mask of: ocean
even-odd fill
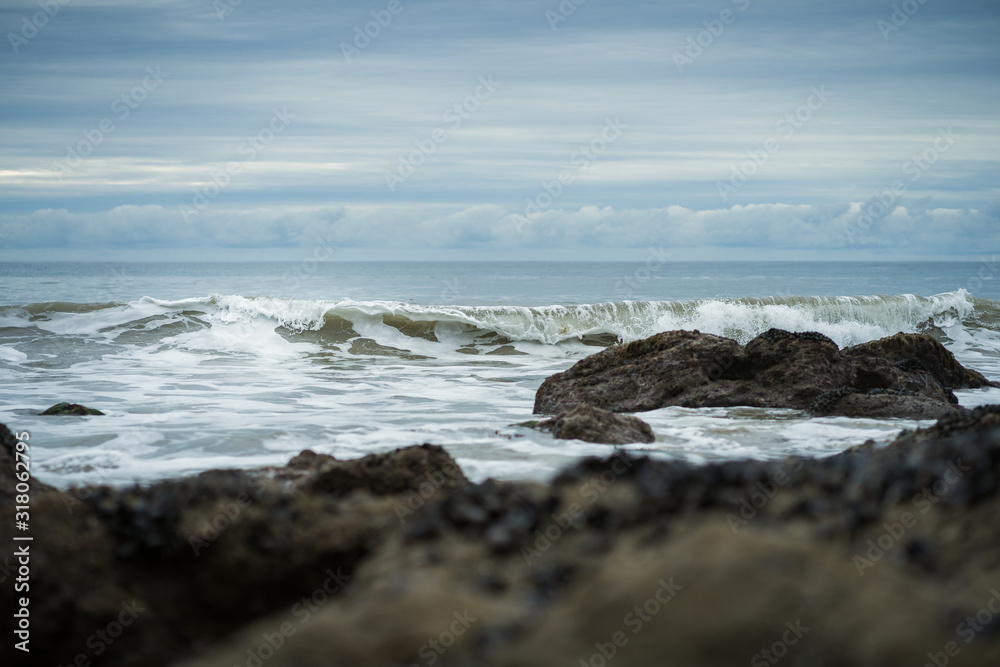
[[[80,483],[129,484],[217,468],[280,465],[304,448],[346,459],[427,441],[447,448],[471,479],[545,479],[582,456],[606,455],[612,447],[558,439],[514,424],[531,419],[534,393],[544,379],[608,345],[674,329],[696,329],[745,342],[771,327],[824,333],[843,347],[901,332],[927,332],[942,341],[964,364],[1000,381],[1000,276],[994,263],[685,263],[651,250],[647,261],[635,263],[497,262],[406,263],[317,261],[257,263],[7,263],[0,265],[0,422],[31,434],[35,478],[62,487]],[[638,415],[653,426],[657,442],[624,449],[688,461],[832,454],[870,439],[887,443],[902,429],[925,425],[915,421],[808,417],[795,410],[742,408],[687,409],[671,407]],[[36,413],[61,401],[81,403],[107,413],[102,417],[41,417]],[[956,391],[965,406],[1000,402],[1000,389]]]

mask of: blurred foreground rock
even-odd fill
[[[580,461],[547,484],[492,482],[470,485],[443,449],[425,445],[346,462],[304,451],[286,467],[257,471],[218,471],[144,487],[37,490],[32,503],[32,664],[69,665],[80,655],[101,665],[271,666],[514,665],[704,665],[753,664],[852,665],[1000,665],[1000,406],[988,406],[944,419],[929,429],[904,433],[888,448],[867,444],[829,458],[691,465],[626,455]],[[110,644],[95,637],[120,619],[124,604],[138,615]],[[0,523],[0,543],[11,544],[12,521]],[[9,517],[12,499],[4,482],[0,503]],[[0,601],[11,609],[12,586],[3,586]],[[9,640],[0,650],[6,665],[14,655]]]

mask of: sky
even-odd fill
[[[994,0],[819,1],[715,0],[695,2],[568,0],[370,0],[337,3],[314,0],[11,0],[0,9],[0,260],[134,260],[295,259],[318,247],[336,248],[340,259],[431,260],[637,259],[656,249],[679,259],[729,260],[980,259],[1000,249],[1000,7]]]

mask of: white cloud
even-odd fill
[[[719,12],[696,1],[586,3],[554,32],[544,17],[551,0],[482,3],[430,0],[412,3],[350,64],[338,48],[372,8],[313,0],[243,2],[221,22],[208,3],[195,0],[82,0],[68,4],[20,55],[0,52],[7,89],[0,103],[0,223],[10,227],[4,247],[118,248],[192,247],[291,248],[331,235],[347,247],[551,251],[558,248],[645,247],[830,249],[850,255],[864,248],[960,253],[996,241],[994,217],[971,211],[999,198],[1000,95],[994,81],[999,19],[984,6],[962,3],[926,8],[887,43],[875,27],[887,7],[854,0],[824,6],[757,0],[681,74],[671,56]],[[905,205],[846,242],[852,207],[907,175],[903,165],[951,125],[960,138],[918,181],[906,181]],[[609,116],[630,126],[613,145],[574,177],[550,209],[520,233],[510,218],[571,164],[573,152],[597,136]],[[231,162],[240,162],[240,172],[191,224],[179,224],[176,210]],[[393,192],[384,177],[436,129],[444,128],[449,137]],[[266,126],[274,108],[287,106],[295,120],[249,162],[240,144]],[[501,85],[458,129],[443,120],[445,111],[469,96],[486,74]],[[113,103],[142,80],[151,65],[170,74],[124,119],[112,110]],[[781,147],[725,200],[718,186],[772,137]],[[59,179],[51,169],[109,117],[115,126],[76,168]],[[778,132],[779,121],[808,101],[813,86],[824,86],[832,95],[792,137]],[[0,10],[0,23],[14,30],[35,0],[20,0]],[[114,43],[115,59],[100,49]]]
[[[738,250],[759,254],[793,250],[838,252],[842,258],[874,249],[886,258],[928,254],[965,255],[1000,246],[1000,205],[981,210],[930,207],[927,202],[906,201],[870,224],[860,224],[862,202],[826,205],[765,204],[694,211],[680,206],[645,209],[619,209],[589,206],[571,210],[549,209],[526,223],[517,224],[519,212],[492,204],[462,208],[434,206],[357,206],[273,207],[244,210],[207,209],[187,223],[178,211],[157,205],[116,207],[107,212],[83,213],[59,209],[41,209],[29,215],[0,217],[0,231],[6,234],[0,252],[50,248],[78,248],[83,255],[95,248],[138,247],[172,249],[234,248],[239,249],[300,249],[322,242],[348,248],[412,250],[481,249],[520,251],[532,249],[638,249],[651,247]]]

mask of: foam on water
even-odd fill
[[[939,338],[966,364],[1000,380],[1000,307],[961,290],[929,296],[790,297],[617,302],[533,307],[421,305],[391,301],[319,300],[223,295],[167,300],[145,297],[130,302],[90,304],[50,303],[0,307],[0,420],[31,431],[39,478],[60,485],[90,481],[122,483],[220,467],[280,464],[305,447],[346,458],[427,441],[446,446],[473,479],[497,476],[541,479],[580,456],[607,454],[607,446],[554,440],[546,434],[511,425],[531,418],[534,393],[543,379],[606,345],[673,329],[696,329],[746,342],[771,327],[823,333],[845,346],[897,333],[925,331]],[[625,448],[693,461],[723,458],[766,458],[797,454],[828,455],[871,438],[884,441],[916,423],[897,420],[806,419],[795,411],[741,408],[696,410],[666,408],[641,415],[655,428],[657,442]],[[84,403],[108,413],[104,418],[40,418],[36,412],[62,399]],[[957,392],[965,405],[1000,401],[1000,389]]]
[[[400,317],[413,322],[456,323],[496,333],[516,341],[532,341],[548,344],[606,334],[621,340],[633,340],[671,329],[693,329],[732,337],[744,343],[771,327],[797,331],[812,330],[824,333],[841,345],[852,345],[900,331],[915,331],[931,327],[943,328],[966,322],[996,324],[1000,312],[993,301],[973,298],[965,289],[926,297],[912,295],[836,297],[789,297],[693,300],[689,301],[637,301],[542,307],[498,306],[487,307],[425,306],[387,301],[327,301],[278,299],[267,297],[217,296],[169,302],[146,298],[128,305],[142,311],[141,305],[149,303],[168,309],[215,307],[221,321],[252,320],[262,316],[294,330],[320,330],[333,316],[353,321],[380,321],[384,316]]]

